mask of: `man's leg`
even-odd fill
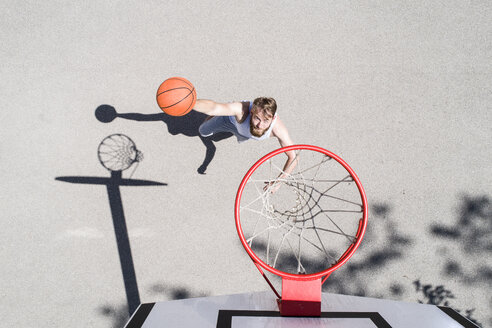
[[[228,132],[235,133],[235,128],[230,121],[229,117],[225,116],[210,116],[201,124],[199,128],[199,132],[202,137],[208,137],[213,135],[219,132]]]

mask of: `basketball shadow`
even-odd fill
[[[101,122],[108,123],[118,117],[119,118],[141,122],[150,122],[161,121],[167,125],[168,131],[170,134],[175,135],[181,134],[190,137],[199,137],[206,148],[205,156],[202,164],[198,167],[197,172],[201,174],[205,174],[207,168],[215,156],[216,151],[216,147],[214,143],[228,138],[233,135],[230,133],[218,133],[210,137],[202,137],[199,133],[199,127],[204,121],[207,115],[199,112],[193,111],[184,116],[171,116],[163,112],[161,113],[150,114],[132,113],[117,113],[113,106],[107,105],[101,105],[96,109],[95,114],[96,118]]]

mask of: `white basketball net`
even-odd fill
[[[352,177],[346,169],[334,159],[320,152],[303,149],[296,151],[297,164],[291,174],[286,174],[283,170],[287,156],[280,154],[271,158],[258,167],[250,177],[241,195],[240,216],[241,226],[245,237],[250,247],[261,260],[270,266],[284,272],[296,274],[309,274],[323,271],[333,266],[347,249],[355,240],[359,221],[362,217],[363,207],[360,193]],[[281,184],[280,188],[272,195],[271,190],[277,184]],[[270,186],[265,190],[264,186],[272,182]]]

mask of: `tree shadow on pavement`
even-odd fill
[[[450,224],[435,223],[431,225],[429,233],[440,242],[439,246],[445,251],[440,254],[445,258],[445,262],[440,269],[443,276],[450,279],[457,280],[465,290],[472,286],[489,288],[492,283],[492,264],[491,260],[492,250],[492,201],[487,195],[474,196],[463,194],[460,199],[455,221]],[[431,292],[443,292],[443,285],[435,287],[428,284],[422,285],[419,281],[415,281],[416,290],[422,292],[427,301],[432,303],[436,301]],[[467,318],[478,324],[477,320],[472,317],[475,309],[469,309],[464,311]],[[450,292],[444,295],[446,299],[454,298],[454,294]],[[487,313],[489,323],[492,324],[492,313]],[[492,299],[489,295],[489,301],[492,305]]]
[[[468,309],[464,311],[455,307],[451,305],[451,300],[455,299],[455,295],[443,285],[434,286],[430,284],[422,284],[419,279],[418,279],[413,282],[415,289],[423,298],[419,298],[418,301],[419,303],[436,305],[437,306],[441,306],[452,307],[454,310],[463,315],[469,320],[481,327],[481,324],[473,316],[475,309]]]
[[[387,283],[384,289],[379,288],[375,288],[371,286],[370,276],[378,272],[384,272],[386,266],[390,264],[405,260],[406,254],[412,244],[412,239],[408,236],[404,234],[398,229],[397,222],[392,215],[390,206],[385,203],[375,203],[371,208],[370,212],[372,216],[369,221],[365,235],[360,247],[356,252],[357,257],[349,259],[347,263],[329,277],[323,287],[323,291],[351,295],[371,297],[384,297],[388,296],[397,297],[403,294],[405,287],[401,282],[393,280]]]

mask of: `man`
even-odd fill
[[[199,128],[199,132],[202,137],[207,137],[219,132],[229,132],[235,135],[239,143],[252,139],[255,140],[262,140],[272,137],[277,137],[281,147],[289,146],[293,144],[286,127],[276,113],[277,106],[276,102],[273,98],[261,97],[256,99],[252,102],[248,101],[225,103],[218,103],[211,100],[198,99],[193,110],[209,115],[209,116]],[[293,170],[297,163],[296,157],[294,151],[285,152],[288,158],[278,179],[286,178]],[[271,182],[265,186],[265,190],[269,189],[273,194],[281,185]]]

